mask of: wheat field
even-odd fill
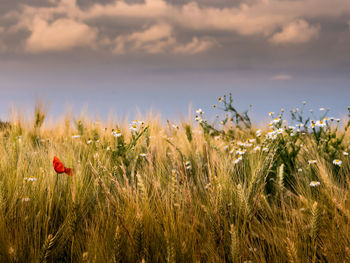
[[[318,116],[313,119],[307,117],[303,107],[290,111],[287,124],[286,112],[270,113],[270,124],[257,128],[251,121],[247,113],[241,113],[233,106],[231,96],[225,96],[218,101],[217,110],[224,113],[212,122],[205,120],[205,113],[198,109],[195,118],[176,123],[162,121],[160,117],[152,116],[131,123],[112,121],[106,123],[94,121],[85,116],[78,118],[68,114],[54,124],[45,124],[45,110],[39,105],[36,110],[32,121],[18,117],[0,124],[0,262],[269,262],[350,262],[350,180],[348,119],[340,120],[327,116],[327,109],[320,109]],[[74,168],[73,176],[55,173],[52,160],[56,155],[66,167]]]

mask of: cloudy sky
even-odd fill
[[[141,112],[153,108],[170,117],[186,114],[189,103],[205,108],[216,102],[216,98],[226,92],[232,92],[238,105],[244,108],[251,104],[255,105],[257,115],[284,107],[292,107],[304,100],[309,101],[311,107],[331,107],[335,114],[343,114],[349,104],[350,86],[350,0],[344,0],[173,0],[13,0],[1,2],[0,8],[0,116],[6,115],[10,103],[24,107],[34,104],[36,98],[43,98],[51,104],[51,111],[61,113],[68,104],[77,113],[86,103],[92,112],[105,116],[111,109],[119,114],[134,113],[137,105]]]

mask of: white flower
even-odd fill
[[[275,140],[277,137],[277,131],[271,130],[266,134],[266,138],[268,139]]]
[[[325,127],[326,126],[326,122],[320,120],[315,122],[317,123],[315,125],[319,127]]]
[[[28,197],[24,197],[23,199],[22,197],[22,202],[29,202],[30,200],[30,198]]]
[[[281,134],[285,131],[281,128],[276,131],[278,133],[276,134]]]
[[[273,116],[274,114],[274,112],[269,112],[269,116]]]
[[[202,122],[202,118],[200,116],[196,116],[195,119],[197,122]]]
[[[266,152],[270,149],[268,147],[264,147],[262,150],[264,152]]]
[[[242,160],[242,156],[237,157],[239,158],[234,158],[233,162],[235,163],[233,164],[236,164],[240,162]]]
[[[246,151],[244,148],[243,151],[240,147],[240,149],[236,151],[237,156],[238,155],[242,155],[246,153]]]
[[[261,136],[262,132],[261,128],[260,130],[259,128],[256,132],[256,136],[259,137]]]
[[[300,128],[304,126],[304,124],[300,123],[296,124],[296,126]]]
[[[317,160],[308,160],[308,164],[316,164],[317,162]]]
[[[129,129],[134,132],[138,131],[137,130],[137,128],[136,123],[135,125],[134,123],[130,125]]]
[[[255,152],[259,151],[261,148],[260,146],[256,146],[253,150]]]
[[[300,169],[299,167],[298,172],[302,172],[303,171],[301,167]]]
[[[196,113],[199,114],[203,114],[205,112],[201,111],[203,110],[199,108],[199,109],[196,110]]]
[[[334,159],[336,160],[333,160],[333,164],[339,166],[343,165],[342,164],[342,161],[338,159]]]
[[[250,139],[248,141],[251,143],[253,143],[257,140],[255,139]]]
[[[140,153],[141,158],[142,157],[146,157],[148,155],[145,153]]]
[[[90,144],[94,141],[90,139],[90,140],[87,141],[87,144]]]
[[[117,131],[113,130],[111,134],[115,137],[121,137],[122,135],[123,134],[119,131]]]
[[[28,177],[23,179],[29,182],[33,182],[37,181],[37,178],[33,176]]]
[[[325,111],[325,108],[322,107],[318,110],[322,111]]]
[[[348,156],[350,154],[348,152],[344,151],[343,154],[344,156]]]
[[[108,151],[112,149],[108,146],[106,149]]]
[[[188,170],[192,169],[191,164],[191,162],[190,161],[186,161],[185,164],[186,169]]]
[[[179,126],[175,124],[174,124],[171,126],[175,129],[179,129]]]
[[[320,182],[316,181],[311,181],[310,184],[311,187],[315,187],[320,185]]]
[[[282,120],[279,118],[274,118],[272,121],[273,124],[276,124],[280,122]]]
[[[288,129],[293,130],[296,128],[293,126],[289,126]]]
[[[76,134],[71,137],[73,138],[80,138],[82,136],[80,135]]]

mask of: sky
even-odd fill
[[[232,92],[235,104],[243,110],[253,105],[253,115],[258,119],[266,116],[269,111],[277,111],[282,107],[288,109],[300,105],[305,99],[308,108],[330,107],[333,115],[340,117],[346,113],[350,95],[350,0],[199,0],[195,1],[179,0],[99,0],[3,0],[0,6],[0,118],[5,119],[12,104],[26,112],[39,98],[50,104],[49,113],[57,117],[70,107],[77,115],[84,109],[103,118],[112,112],[120,116],[132,116],[139,111],[145,113],[152,109],[162,114],[164,118],[177,118],[187,116],[190,104],[193,109],[200,107],[208,114],[214,114],[211,105],[217,103],[217,98],[225,93]]]

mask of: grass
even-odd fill
[[[70,115],[55,125],[43,126],[46,113],[40,105],[36,108],[33,122],[16,119],[0,125],[0,262],[7,262],[350,262],[350,204],[349,179],[350,163],[347,153],[349,149],[348,122],[341,126],[337,120],[322,115],[313,121],[300,108],[291,112],[291,122],[297,126],[289,128],[283,120],[285,113],[271,114],[271,126],[258,132],[246,113],[240,113],[232,104],[232,98],[224,96],[219,102],[226,115],[220,120],[210,123],[204,119],[204,113],[198,110],[197,125],[190,122],[162,124],[159,118],[150,118],[144,122],[134,122],[132,127],[125,123],[113,123],[106,128],[100,124],[84,119],[71,122]],[[56,174],[51,161],[55,154],[65,165],[74,169],[74,175]]]

